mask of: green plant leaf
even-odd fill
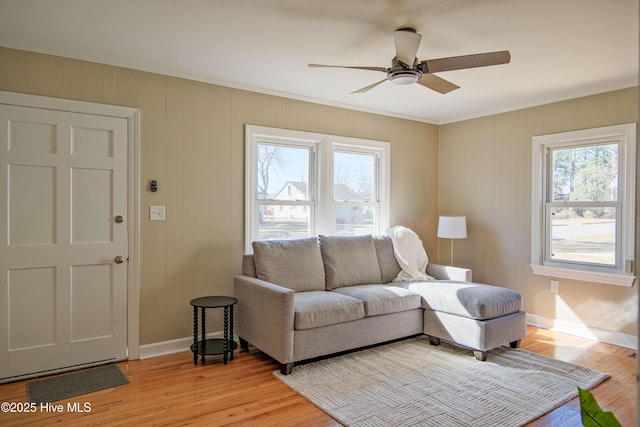
[[[582,418],[582,422],[585,427],[621,427],[621,425],[615,417],[612,412],[604,412],[600,407],[591,393],[578,387]]]

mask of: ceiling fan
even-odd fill
[[[408,84],[417,83],[442,94],[445,94],[460,87],[432,73],[510,63],[510,51],[500,51],[443,58],[419,61],[416,57],[417,52],[422,36],[412,28],[401,28],[393,32],[396,51],[396,55],[392,60],[390,68],[361,66],[345,66],[314,64],[308,64],[309,67],[345,68],[385,72],[387,78],[350,93],[364,93],[374,88],[387,80],[397,84]]]

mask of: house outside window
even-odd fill
[[[245,209],[245,251],[251,253],[251,241],[269,239],[287,239],[326,234],[352,235],[357,234],[377,234],[389,227],[389,203],[390,143],[384,142],[248,125],[246,130]]]
[[[635,124],[629,124],[533,137],[533,160],[532,243],[531,264],[534,274],[627,286],[633,285],[635,198]]]

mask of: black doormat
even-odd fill
[[[27,383],[27,394],[30,403],[40,403],[53,402],[128,383],[129,381],[116,364],[111,364],[104,366],[85,370]]]

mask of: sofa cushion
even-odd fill
[[[252,243],[254,254],[255,269],[257,278],[297,291],[325,290],[325,275],[323,262],[317,238],[313,237],[288,240],[274,240],[256,241]]]
[[[344,287],[335,289],[332,292],[350,296],[362,301],[364,305],[365,316],[373,316],[399,312],[423,307],[422,306],[422,299],[419,294],[410,290],[401,287],[390,285],[375,284],[371,285],[365,285]]]
[[[423,299],[423,307],[430,310],[442,312],[480,320],[490,319],[510,314],[522,310],[522,298],[519,293],[502,287],[476,283],[449,281],[429,281],[425,282],[405,282],[402,286],[421,295]]]
[[[326,291],[308,291],[306,292],[296,292],[294,298],[294,329],[298,330],[305,329],[309,329],[356,320],[364,317],[364,307],[362,301],[348,296]]]
[[[401,270],[401,268],[396,259],[394,251],[393,244],[391,237],[386,235],[375,235],[373,239],[381,275],[381,283],[388,283],[393,281],[397,277]]]
[[[253,277],[257,277],[256,274],[254,258],[253,254],[244,254],[242,260],[242,274],[246,276]]]
[[[352,236],[327,236],[321,235],[319,237],[326,278],[326,290],[332,290],[339,287],[356,285],[381,283],[381,275],[372,235]]]

